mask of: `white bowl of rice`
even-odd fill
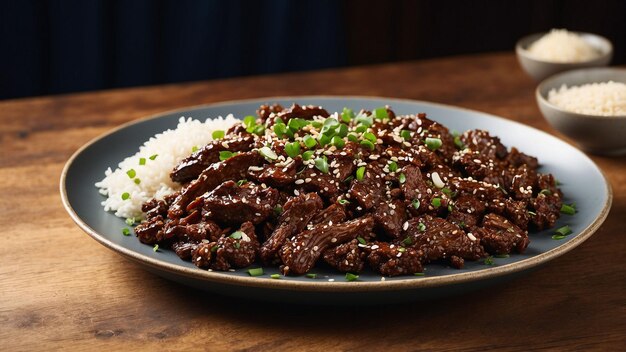
[[[540,83],[536,90],[536,97],[540,110],[548,122],[556,129],[568,137],[586,151],[597,154],[612,155],[621,155],[626,154],[626,69],[620,68],[592,68],[575,70],[562,73],[553,76]]]
[[[518,40],[516,47],[517,58],[525,72],[538,81],[560,72],[581,68],[605,66],[610,63],[613,53],[613,47],[609,40],[601,36],[589,33],[577,32],[571,32],[564,29],[554,29],[549,32],[530,35]]]

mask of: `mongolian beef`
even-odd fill
[[[279,267],[284,275],[303,275],[316,266],[328,265],[341,272],[358,273],[368,267],[385,276],[409,275],[422,272],[425,264],[439,261],[460,269],[466,260],[474,261],[488,256],[523,252],[529,244],[528,228],[543,229],[552,227],[561,214],[562,195],[552,175],[537,173],[538,160],[513,148],[508,151],[498,138],[482,130],[471,130],[459,135],[453,134],[444,126],[427,118],[425,114],[398,116],[388,107],[354,113],[350,108],[331,115],[321,107],[294,105],[288,108],[276,104],[260,106],[255,117],[249,116],[226,131],[214,133],[217,138],[182,161],[170,174],[171,179],[184,185],[181,190],[160,200],[154,199],[142,204],[146,219],[134,229],[141,242],[173,249],[180,258],[191,261],[200,268],[222,271],[249,266],[254,263]]]

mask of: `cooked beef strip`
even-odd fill
[[[238,231],[228,236],[223,236],[216,242],[203,242],[197,246],[192,255],[192,262],[197,266],[203,268],[210,268],[216,270],[225,271],[234,268],[242,268],[251,265],[255,260],[259,245],[254,226],[251,222],[246,222],[241,225]]]
[[[167,215],[171,218],[176,218],[182,216],[188,204],[205,193],[212,190],[225,181],[230,180],[237,180],[244,179],[248,169],[251,166],[259,166],[264,162],[263,157],[256,151],[241,153],[223,161],[217,162],[212,164],[208,167],[193,181],[186,186],[170,207]]]
[[[413,248],[406,248],[395,244],[391,244],[387,242],[374,242],[371,246],[371,251],[367,258],[368,262],[373,269],[379,272],[383,275],[390,276],[409,275],[423,271],[423,251]]]
[[[238,186],[236,182],[232,181],[226,181],[203,196],[204,200],[203,210],[207,217],[219,223],[229,225],[237,225],[249,221],[256,225],[261,223],[271,215],[277,203],[280,192],[272,188],[264,188],[251,182]]]
[[[368,254],[359,246],[359,241],[356,239],[325,250],[323,254],[323,258],[325,262],[339,271],[342,272],[360,273],[363,269]]]
[[[374,223],[372,217],[368,216],[336,224],[329,222],[317,224],[312,229],[303,231],[285,242],[279,253],[284,264],[281,270],[283,274],[300,275],[309,271],[323,252],[331,245],[347,242],[355,238],[360,234],[372,231]]]
[[[429,262],[440,260],[447,260],[455,267],[463,267],[464,259],[471,260],[476,260],[487,255],[478,239],[473,234],[467,233],[456,225],[441,218],[425,215],[421,217],[409,219],[406,233],[410,241],[403,240],[410,243],[410,247],[419,249],[424,253],[425,259]],[[418,225],[422,222],[423,226]],[[424,231],[420,230],[424,227]]]
[[[212,164],[220,161],[220,152],[224,151],[239,152],[245,152],[249,151],[254,147],[256,143],[252,135],[247,136],[215,140],[195,152],[190,156],[182,160],[174,169],[169,176],[174,182],[185,183],[197,178],[204,170]]]
[[[373,216],[376,228],[378,229],[391,238],[396,238],[400,236],[402,231],[402,226],[407,218],[407,212],[404,203],[400,200],[392,200],[394,201],[384,202],[377,206],[373,212]]]
[[[266,264],[275,263],[280,259],[277,256],[278,251],[283,245],[286,239],[294,235],[303,231],[311,219],[322,209],[323,205],[322,199],[316,193],[307,193],[292,198],[285,203],[283,212],[278,219],[277,225],[269,238],[265,241],[261,247],[259,255],[261,260]]]
[[[510,253],[514,248],[519,254],[525,250],[529,243],[527,232],[521,229],[507,219],[497,214],[490,213],[485,216],[483,220],[482,227],[477,229],[474,233],[487,252],[495,254],[505,254]]]

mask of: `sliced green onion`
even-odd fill
[[[350,182],[355,178],[353,177],[355,176],[351,175],[347,177],[345,177],[347,178],[343,180],[344,183],[348,183]]]
[[[426,230],[426,228],[425,224],[420,222],[418,225],[418,230],[422,232]]]
[[[359,125],[355,128],[355,132],[360,133],[366,132],[368,130],[368,126],[364,125]]]
[[[293,118],[288,121],[287,126],[294,132],[295,132],[301,129],[309,124],[310,123],[306,120],[299,118]]]
[[[365,245],[366,243],[365,239],[361,238],[363,237],[358,236],[357,239],[360,244]]]
[[[465,148],[465,146],[463,142],[461,141],[460,136],[456,136],[455,138],[454,136],[454,143],[456,147],[460,150],[466,149]]]
[[[357,124],[358,125],[362,125],[366,127],[368,127],[372,125],[373,124],[373,120],[372,116],[364,115],[365,114],[360,114],[356,116],[355,121]]]
[[[348,133],[349,127],[346,125],[342,123],[343,124],[340,124],[336,131],[336,135],[337,135],[342,138],[346,137]]]
[[[411,237],[406,237],[402,242],[404,245],[408,246],[414,243],[413,242],[413,241]]]
[[[341,137],[337,136],[333,136],[331,140],[331,145],[332,145],[340,149],[344,147],[345,146],[345,142],[344,141]]]
[[[339,121],[333,118],[328,118],[324,121],[322,129],[319,131],[324,135],[326,135],[330,137],[334,136],[337,132],[336,130],[339,125]]]
[[[368,140],[362,140],[361,142],[360,140],[360,145],[363,147],[367,148],[371,150],[374,150],[375,148],[375,144]]]
[[[240,242],[236,242],[235,241],[234,246],[236,249],[240,249],[241,245],[240,246]]]
[[[212,132],[212,138],[215,140],[224,138],[225,134],[226,133],[222,130],[216,130]]]
[[[254,127],[252,126],[256,125],[256,117],[251,115],[249,115],[245,117],[244,116],[243,123],[246,128]]]
[[[154,154],[148,158],[151,160],[155,160],[157,158],[158,154]]]
[[[536,212],[528,210],[527,213],[532,216],[536,216],[537,215]]]
[[[339,199],[338,202],[341,205],[346,205],[351,203],[348,200],[344,199]]]
[[[234,231],[229,237],[233,239],[240,240],[244,234],[242,231]]]
[[[550,195],[553,193],[548,189],[543,189],[538,193],[541,194],[546,195]]]
[[[302,154],[302,159],[306,161],[310,159],[311,159],[311,158],[314,154],[314,152],[312,151],[307,151]]]
[[[286,143],[285,146],[285,151],[288,156],[292,158],[296,158],[300,153],[300,143],[298,142],[295,142],[291,143]]]
[[[398,250],[399,252],[404,253],[406,250],[407,249],[403,247],[399,247]]]
[[[425,273],[423,272],[418,272],[414,273],[414,276],[425,276]]]
[[[311,124],[314,128],[319,129],[323,127],[323,123],[319,121],[312,121]]]
[[[358,142],[358,137],[357,135],[353,133],[349,133],[347,136],[348,140],[352,142]]]
[[[445,187],[441,189],[442,193],[443,193],[449,197],[450,198],[454,198],[455,195],[456,197],[456,192],[452,192],[449,188],[445,188]]]
[[[373,143],[376,143],[377,139],[376,135],[370,132],[367,132],[363,134],[363,139],[364,137],[367,141],[368,140]]]
[[[125,219],[125,223],[130,226],[133,226],[135,224],[136,220],[134,217],[129,218]]]
[[[126,200],[130,199],[130,194],[128,192],[124,192],[123,194],[122,192],[121,198],[122,200]]]
[[[136,175],[136,171],[133,169],[131,169],[126,172],[126,173],[131,179],[135,177]]]
[[[280,279],[280,274],[274,274],[270,275],[271,278],[274,279]]]
[[[145,165],[146,163],[146,159],[142,157],[142,158],[139,159],[139,165]]]
[[[569,205],[565,204],[563,204],[560,211],[565,214],[569,215],[573,215],[576,213],[576,209],[574,204]]]
[[[305,145],[308,149],[311,149],[317,146],[317,142],[314,137],[313,137],[310,135],[306,135],[303,137],[303,141]]]
[[[273,210],[276,215],[278,215],[282,214],[283,210],[282,206],[278,205],[273,209]]]
[[[198,146],[193,146],[191,149],[192,153],[194,153],[199,150]]]
[[[566,236],[572,233],[572,232],[571,228],[567,225],[560,228],[555,231],[557,235]]]
[[[402,130],[400,133],[400,135],[403,139],[408,140],[412,139],[411,138],[411,131],[409,130]]]
[[[389,117],[387,110],[385,107],[379,107],[381,108],[376,108],[374,111],[375,118],[381,120],[388,119]]]
[[[441,206],[441,199],[437,197],[433,198],[432,197],[431,204],[436,208],[437,208]]]
[[[220,151],[219,154],[219,159],[222,161],[226,160],[238,154],[237,152],[225,151]]]
[[[154,248],[153,246],[153,251],[156,252],[159,250],[159,245],[157,244],[155,244]]]
[[[356,281],[359,277],[359,275],[356,275],[348,272],[345,276],[346,281]]]
[[[486,265],[494,265],[495,263],[492,256],[488,256],[488,257],[484,259],[483,263]]]
[[[365,170],[366,170],[365,166],[362,166],[358,168],[356,172],[356,179],[359,181],[363,180],[365,174]]]
[[[260,155],[269,160],[276,160],[278,157],[276,153],[271,149],[268,147],[263,147],[258,150],[258,151]]]
[[[307,273],[306,276],[308,278],[315,279],[317,276],[317,274],[315,273]]]
[[[248,132],[253,133],[260,136],[264,134],[265,130],[265,126],[263,125],[256,125],[247,129]]]
[[[450,202],[450,204],[448,204],[447,209],[450,213],[451,212],[453,211],[453,206]]]
[[[263,268],[252,268],[247,271],[249,275],[254,277],[263,275],[264,273]]]
[[[442,143],[441,139],[437,138],[434,138],[428,137],[425,139],[425,143],[428,148],[433,151],[434,151],[440,148],[442,144]]]
[[[418,199],[416,199],[412,201],[412,205],[415,209],[419,209],[419,208],[421,204],[420,200]]]
[[[325,173],[325,174],[329,172],[327,160],[326,156],[324,156],[320,158],[319,157],[314,160],[315,164],[315,167],[323,173]]]
[[[130,229],[126,228],[123,228],[122,230],[122,234],[125,236],[130,236]]]
[[[281,119],[283,118],[277,117],[274,120],[274,125],[280,124],[285,125],[284,121]]]
[[[138,178],[135,178],[134,181],[135,184],[139,185],[141,182],[142,181]]]
[[[562,235],[558,235],[556,234],[552,236],[552,239],[555,240],[560,240],[566,238],[566,236]]]
[[[406,181],[406,175],[404,173],[400,173],[399,177],[398,179],[400,184],[404,184]]]
[[[283,138],[286,133],[287,135],[287,127],[283,124],[275,124],[273,127],[274,132],[278,138]]]
[[[322,146],[324,146],[330,143],[331,139],[331,137],[323,134],[320,134],[318,137],[319,144]]]
[[[341,114],[341,118],[343,122],[349,123],[352,119],[354,117],[354,113],[353,110],[348,108],[344,107],[342,112]]]
[[[396,172],[398,168],[398,164],[394,161],[392,161],[390,162],[388,167],[390,172]]]
[[[498,254],[494,256],[497,258],[508,258],[511,256],[508,254]]]
[[[246,179],[242,179],[236,182],[237,186],[241,187],[243,185],[248,182]]]

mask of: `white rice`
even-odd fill
[[[528,51],[531,55],[537,59],[552,62],[559,62],[563,63],[568,62],[582,62],[592,60],[599,56],[599,52],[590,44],[577,34],[563,29],[552,29],[549,33],[543,36],[529,46]]]
[[[582,114],[601,116],[626,116],[626,84],[611,81],[607,82],[586,84],[579,86],[568,87],[563,84],[558,90],[552,89],[548,94],[548,101],[553,104],[565,110]]]
[[[105,178],[94,185],[99,188],[100,193],[108,197],[102,203],[105,211],[114,211],[116,216],[126,218],[142,218],[141,205],[145,202],[153,198],[161,199],[179,189],[181,185],[171,181],[169,174],[180,161],[190,155],[194,147],[201,147],[209,143],[212,139],[212,132],[216,130],[226,130],[238,121],[230,114],[225,118],[207,119],[204,123],[194,119],[181,117],[176,129],[164,131],[152,137],[142,145],[137,153],[122,160],[114,171],[109,168],[105,171]],[[131,178],[127,173],[131,169],[135,171],[135,176]],[[145,165],[140,165],[140,158],[145,158]],[[122,199],[125,192],[130,196],[127,200]],[[149,158],[157,154],[153,161]],[[140,180],[138,185],[136,179]]]

